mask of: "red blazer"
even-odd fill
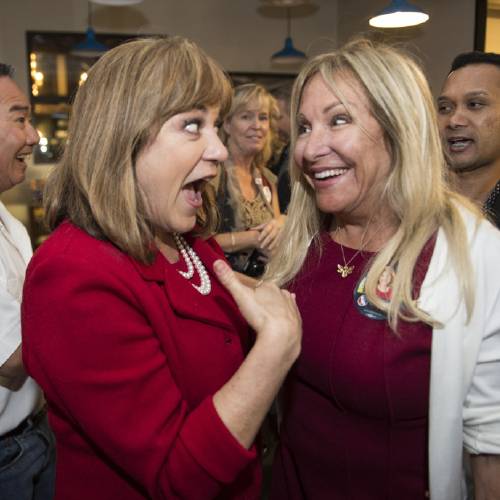
[[[48,402],[50,422],[57,439],[57,465],[56,500],[134,500],[148,498],[160,499],[259,498],[261,473],[255,448],[246,451],[233,437],[220,419],[213,405],[212,396],[234,373],[243,360],[247,328],[235,304],[216,279],[212,271],[212,263],[223,255],[214,240],[188,239],[210,273],[213,290],[208,296],[202,296],[177,271],[186,267],[183,262],[171,265],[159,252],[150,266],[140,264],[109,243],[97,240],[67,221],[61,225],[35,254],[27,271],[22,309],[23,357],[28,372],[43,388]]]

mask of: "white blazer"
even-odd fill
[[[442,229],[438,233],[436,244],[427,273],[422,286],[419,302],[420,307],[445,326],[433,330],[431,364],[429,423],[429,476],[431,500],[459,500],[467,498],[467,488],[462,470],[464,449],[473,454],[485,453],[500,454],[500,232],[487,221],[476,222],[476,218],[468,211],[463,208],[462,213],[467,229],[470,254],[475,283],[475,302],[470,320],[466,325],[466,309],[458,287],[457,273],[449,259],[448,245]]]

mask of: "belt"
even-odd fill
[[[46,406],[43,406],[40,410],[35,413],[30,415],[24,419],[13,429],[0,436],[0,441],[9,438],[18,436],[24,433],[27,429],[36,427],[39,423],[43,420],[47,413]]]

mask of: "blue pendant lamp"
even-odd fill
[[[382,28],[396,28],[414,26],[426,22],[429,18],[428,14],[418,7],[409,3],[405,0],[392,0],[389,6],[384,9],[377,15],[373,17],[368,21],[371,26]]]
[[[108,47],[98,41],[96,38],[95,32],[91,26],[89,26],[86,31],[85,39],[81,42],[74,46],[71,52],[72,55],[80,57],[93,58],[97,58],[101,55],[108,50]]]
[[[91,4],[88,0],[88,24],[87,22],[88,27],[86,31],[85,39],[81,42],[75,45],[71,51],[71,54],[75,56],[89,58],[99,58],[102,54],[108,50],[108,47],[101,43],[96,39],[95,31],[92,27],[91,8]]]
[[[271,57],[271,63],[279,65],[294,65],[299,64],[305,61],[306,57],[305,53],[297,49],[293,46],[293,42],[291,36],[291,28],[290,9],[288,6],[286,10],[287,14],[287,36],[285,39],[284,47],[279,51],[274,53]]]

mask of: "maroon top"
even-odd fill
[[[188,282],[177,271],[187,269],[183,260],[171,265],[159,252],[151,266],[140,264],[109,243],[95,239],[70,223],[63,223],[37,251],[28,268],[22,305],[23,357],[27,370],[44,390],[49,406],[49,418],[57,440],[56,500],[80,500],[209,499],[213,498],[256,499],[260,496],[261,470],[255,447],[247,450],[238,443],[219,417],[212,402],[212,395],[230,379],[243,361],[247,327],[234,302],[212,273],[213,262],[223,254],[214,240],[187,239],[206,267],[212,281],[212,293],[203,297],[190,283],[200,284],[197,276]]]
[[[272,499],[384,500],[423,499],[427,490],[427,423],[432,329],[421,323],[400,323],[399,337],[391,333],[385,319],[375,319],[355,303],[364,304],[358,293],[353,295],[372,255],[366,252],[355,255],[356,251],[344,247],[345,258],[354,268],[353,273],[343,279],[337,271],[337,265],[344,263],[339,245],[325,233],[322,237],[323,251],[320,259],[317,250],[310,251],[302,271],[291,287],[297,296],[297,302],[303,318],[303,342],[301,356],[290,374],[284,389],[284,420],[273,472]],[[415,293],[418,293],[432,253],[434,239],[423,250],[415,276]]]

